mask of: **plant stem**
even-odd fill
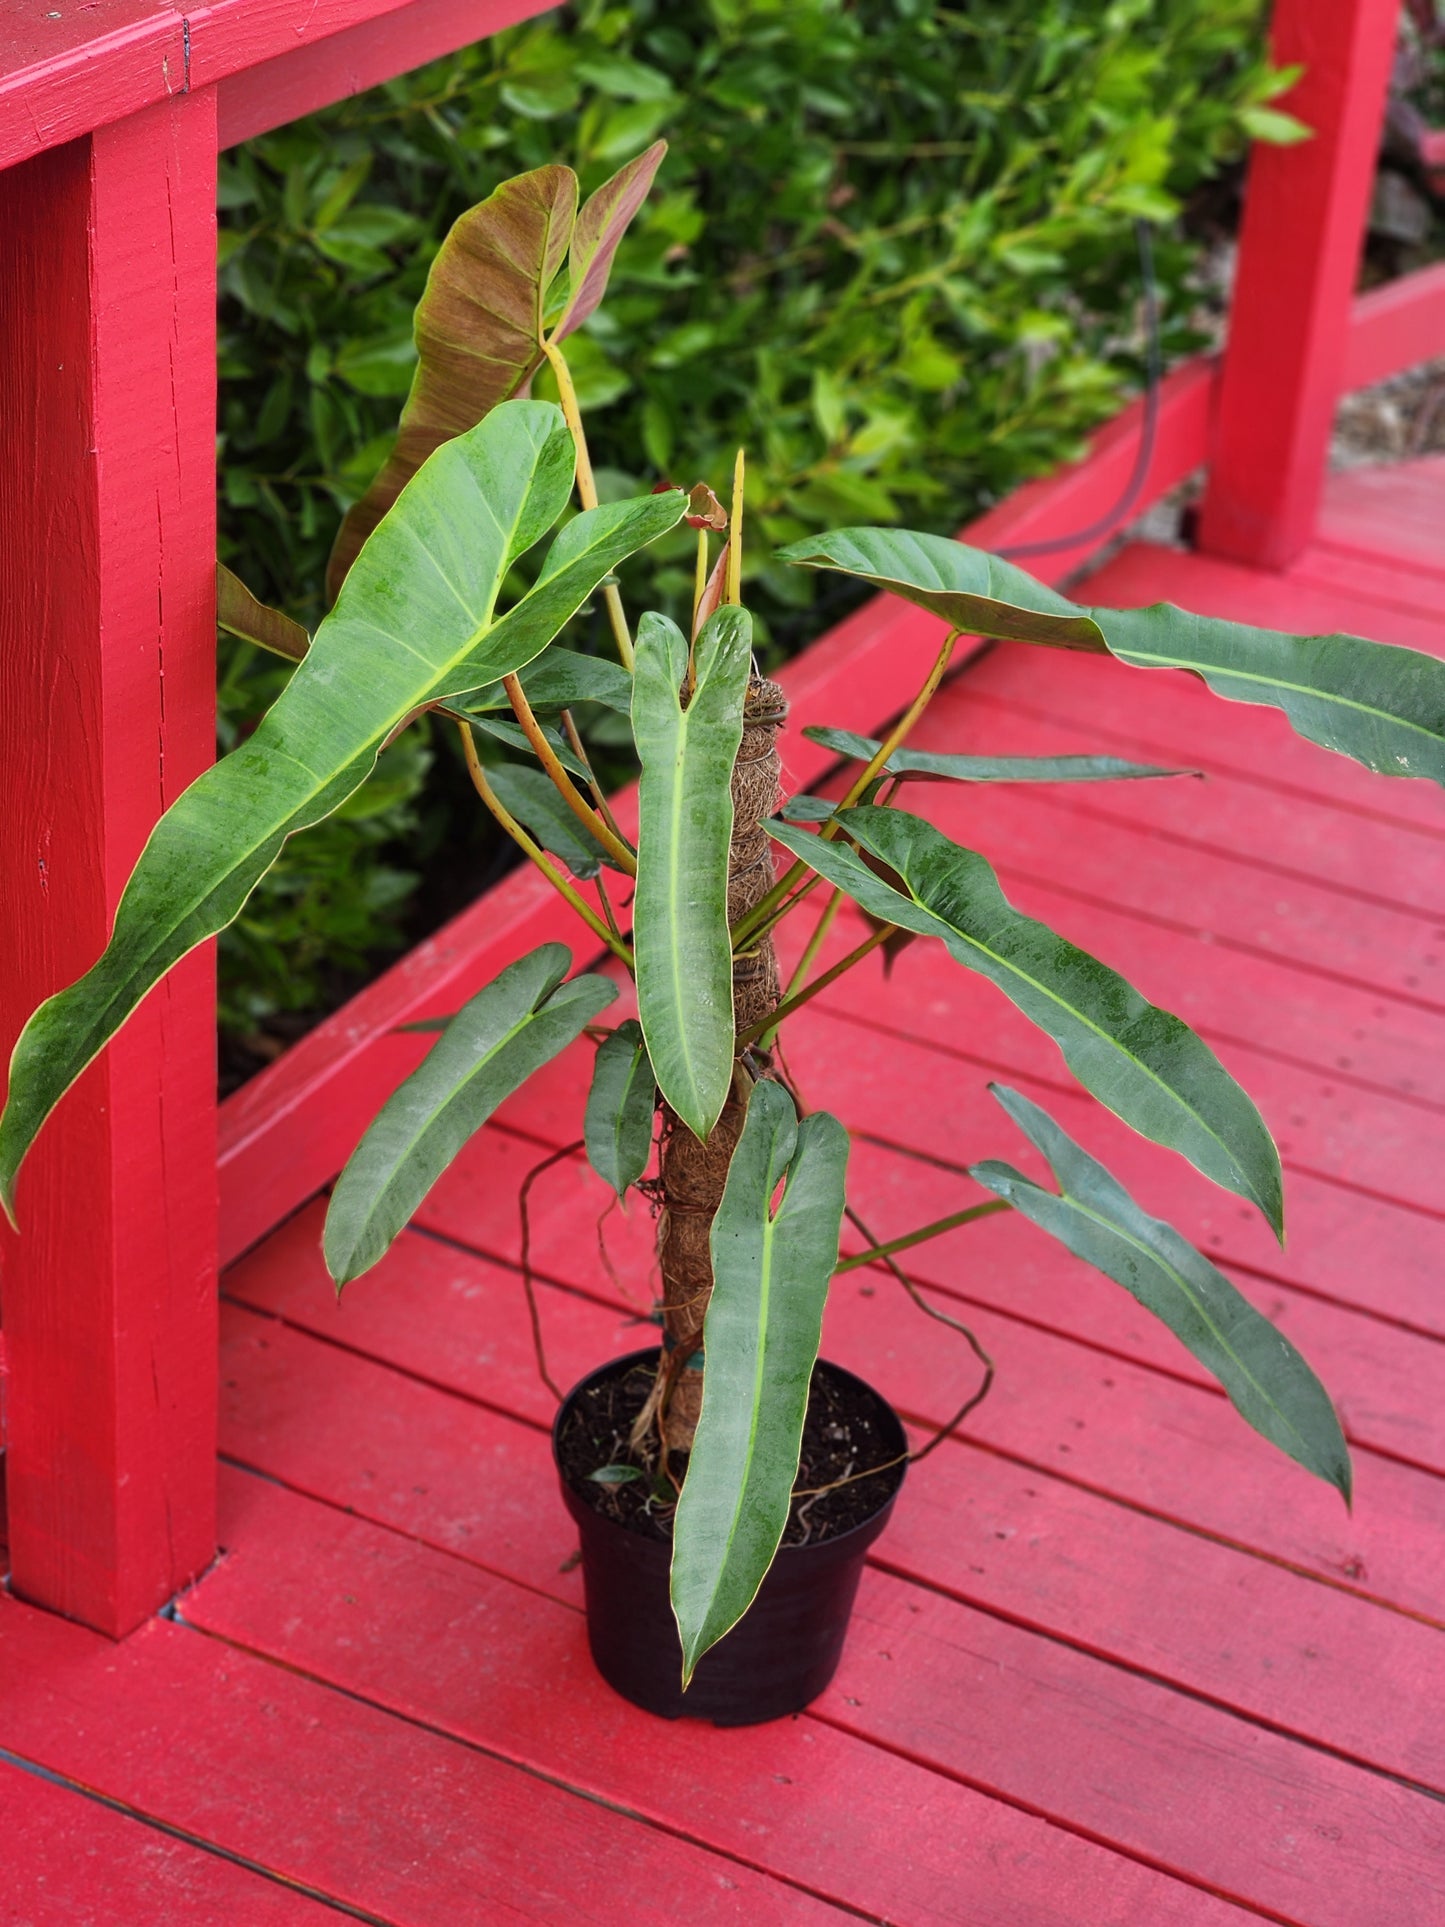
[[[929,674],[913,702],[883,740],[878,750],[852,784],[837,807],[838,812],[849,809],[873,780],[885,767],[890,756],[906,739],[924,711],[943,678],[960,634],[959,630],[950,630]],[[821,834],[826,838],[836,835],[840,827],[836,813],[824,826]]]
[[[600,870],[595,882],[599,899],[607,924],[619,941],[624,941],[618,921],[610,901]]]
[[[824,908],[807,943],[797,966],[785,989],[781,1002],[784,1003],[802,987],[835,921],[843,901],[843,893],[834,887],[831,897]],[[776,1033],[775,1027],[761,1035],[760,1044],[763,1049],[770,1049]]]
[[[459,723],[468,774],[480,798],[504,830],[599,939],[631,970],[635,964],[632,953],[571,885],[552,866],[540,848],[497,798],[488,781],[477,753],[469,724]]]
[[[560,347],[552,342],[543,342],[543,348],[557,383],[560,405],[573,440],[576,457],[576,481],[578,496],[584,510],[598,507],[598,497],[578,401],[568,365]],[[622,666],[631,673],[634,661],[633,645],[616,583],[608,583],[604,588],[604,600]]]
[[[879,749],[850,788],[820,832],[824,840],[831,840],[847,827],[841,817],[854,803],[913,729],[942,680],[961,632],[952,629],[917,696],[882,742]],[[732,930],[734,948],[751,938],[810,867],[800,857],[774,886]]]
[[[925,1445],[908,1452],[909,1460],[916,1462],[926,1457],[954,1432],[988,1395],[995,1378],[995,1364],[970,1327],[961,1320],[929,1303],[917,1286],[900,1267],[892,1253],[896,1245],[875,1246],[888,1269],[903,1287],[919,1310],[963,1336],[985,1371],[979,1386]],[[874,1236],[853,1207],[845,1205],[846,1215],[855,1228],[873,1244]]]
[[[757,1041],[764,1031],[775,1032],[786,1018],[857,964],[895,932],[896,925],[884,924],[846,956],[815,979],[803,990],[786,999],[776,1007],[770,1017],[739,1033],[737,1040],[739,1048]]]
[[[735,944],[735,955],[746,954],[755,948],[760,941],[774,931],[799,904],[823,882],[822,877],[814,871],[796,891],[768,913],[763,923],[752,930],[742,944]]]
[[[624,835],[592,770],[592,766],[569,709],[564,709],[559,713],[562,725],[573,753],[588,772],[588,785],[599,813],[609,828],[621,841],[626,842]]]
[[[697,538],[691,634],[695,637],[698,627],[698,614],[706,588],[709,570],[708,532],[705,527],[697,530]]]
[[[735,460],[728,535],[729,555],[725,595],[724,600],[730,604],[740,604],[740,586],[743,540],[745,463],[745,451],[739,447]]]
[[[636,862],[633,853],[612,831],[598,813],[583,799],[560,762],[532,710],[517,675],[511,674],[503,677],[503,685],[519,725],[565,803],[591,837],[601,845],[627,874],[636,876]]]
[[[921,1228],[842,1260],[836,1268],[835,1275],[887,1257],[981,1218],[1013,1208],[1006,1200],[993,1200],[960,1211]]]

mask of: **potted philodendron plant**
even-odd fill
[[[574,974],[568,949],[552,942],[516,960],[466,1004],[366,1130],[330,1196],[323,1251],[338,1288],[377,1262],[463,1145],[528,1076],[583,1036],[598,1046],[582,1133],[593,1165],[620,1196],[641,1184],[658,1210],[662,1345],[602,1368],[564,1402],[554,1437],[567,1502],[582,1529],[593,1649],[607,1678],[654,1711],[757,1720],[803,1705],[831,1674],[864,1551],[897,1493],[907,1449],[897,1418],[860,1380],[817,1362],[821,1321],[846,1207],[849,1136],[835,1117],[801,1114],[774,1045],[790,1014],[876,947],[921,936],[988,979],[1056,1043],[1077,1080],[1115,1115],[1284,1227],[1280,1159],[1256,1107],[1198,1036],[1114,971],[1010,907],[987,861],[898,804],[909,779],[1051,781],[1168,775],[1090,756],[1029,762],[918,754],[905,746],[964,633],[1091,652],[1141,668],[1188,668],[1221,697],[1281,708],[1297,732],[1384,775],[1445,778],[1445,663],[1350,636],[1297,638],[1157,608],[1122,612],[1078,608],[1001,560],[935,536],[856,528],[806,538],[781,552],[795,566],[833,570],[907,598],[943,619],[945,637],[922,689],[898,689],[894,723],[876,740],[811,728],[854,772],[835,801],[778,795],[782,691],[755,672],[741,584],[743,494],[735,475],[728,516],[704,486],[599,505],[562,343],[600,301],[617,244],[662,158],[655,148],[581,205],[573,172],[548,166],[509,182],[459,221],[436,258],[416,319],[418,366],[393,456],[344,522],[331,563],[332,609],[310,638],[222,574],[222,621],[297,661],[288,685],[254,733],[195,782],[159,821],[131,876],[100,960],[31,1015],[15,1049],[0,1136],[0,1187],[8,1210],[26,1149],[72,1082],[175,961],[232,920],[285,842],[352,796],[391,737],[426,711],[455,728],[481,802],[577,915],[583,947],[606,967]],[[1212,1371],[1247,1423],[1349,1500],[1351,1463],[1332,1402],[1302,1357],[1177,1230],[1152,1218],[1034,1102],[996,1087],[1002,1113],[1053,1168],[1053,1189],[994,1159],[970,1168],[988,1198],[853,1264],[991,1211],[1014,1210],[1131,1292]],[[630,626],[613,571],[686,517],[697,527],[697,590],[689,630],[654,612]],[[596,781],[572,708],[599,703],[629,719],[641,772],[635,839],[625,834]],[[567,650],[557,638],[600,591],[618,660]],[[836,909],[849,898],[870,920],[866,940],[825,970],[818,964]],[[814,922],[788,983],[781,983],[773,933],[799,910]],[[546,363],[562,404],[518,398]],[[630,979],[637,1019],[604,1021]],[[496,761],[498,732],[524,760]]]

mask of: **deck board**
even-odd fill
[[[1114,1504],[1052,1475],[964,1446],[938,1452],[909,1475],[912,1502],[878,1553],[879,1567],[1356,1760],[1445,1793],[1445,1735],[1433,1711],[1445,1689],[1445,1649],[1434,1630],[1330,1586],[1302,1588],[1294,1574]],[[539,1509],[527,1468],[546,1470],[536,1427],[237,1307],[225,1317],[223,1450],[234,1463],[570,1604],[581,1603],[580,1577],[558,1553],[567,1540],[538,1530]],[[1352,1665],[1326,1702],[1316,1683],[1364,1649],[1374,1657],[1369,1675]],[[1144,1587],[1120,1587],[1114,1564],[1148,1576]],[[410,1484],[389,1476],[388,1465],[404,1450]],[[940,1537],[937,1517],[946,1516],[966,1529]]]
[[[1019,1222],[995,1218],[915,1252],[912,1274],[976,1328],[1000,1364],[999,1386],[959,1438],[916,1469],[872,1561],[840,1678],[807,1716],[742,1734],[649,1721],[602,1688],[585,1661],[573,1532],[557,1501],[518,1268],[517,1182],[577,1129],[586,1053],[550,1065],[473,1143],[384,1262],[335,1305],[316,1249],[322,1202],[308,1204],[226,1274],[222,1324],[223,1558],[178,1607],[121,1646],[0,1600],[0,1748],[69,1785],[0,1765],[0,1829],[24,1843],[35,1920],[122,1918],[150,1868],[187,1919],[453,1921],[557,1918],[936,1923],[1220,1923],[1261,1917],[1311,1927],[1425,1927],[1445,1914],[1445,1367],[1445,810],[1425,784],[1376,779],[1300,740],[1270,711],[1221,703],[1188,678],[1004,646],[977,659],[938,702],[920,741],[1028,754],[1091,748],[1205,769],[1207,780],[1052,792],[918,786],[906,801],[991,858],[1011,899],[1099,954],[1197,1027],[1256,1097],[1282,1145],[1290,1239],[1282,1251],[1254,1212],[1078,1096],[1057,1053],[988,988],[920,942],[901,953],[888,997],[871,963],[789,1026],[789,1067],[807,1098],[857,1126],[850,1187],[872,1230],[890,1236],[968,1200],[967,1163],[997,1153],[1037,1168],[983,1087],[998,1076],[1038,1096],[1156,1211],[1177,1221],[1312,1358],[1335,1393],[1357,1457],[1355,1513],[1255,1439],[1184,1351],[1123,1294]],[[1129,545],[1074,594],[1098,603],[1160,600],[1303,630],[1349,629],[1445,655],[1440,461],[1334,477],[1315,548],[1278,578],[1175,550]],[[611,1277],[597,1253],[604,1190],[575,1157],[538,1188],[533,1257],[553,1373],[565,1381],[650,1337],[647,1213],[605,1219]],[[887,1273],[859,1270],[836,1283],[824,1344],[887,1389],[915,1432],[947,1418],[974,1367],[906,1308]]]
[[[114,1927],[119,1923],[168,1920],[198,1927],[331,1927],[347,1918],[332,1907],[107,1806],[81,1792],[0,1758],[0,1837],[4,1846],[5,1919],[10,1927]]]

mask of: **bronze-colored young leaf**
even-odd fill
[[[618,245],[646,196],[667,149],[667,142],[659,140],[621,169],[591,195],[578,212],[571,236],[568,260],[570,286],[565,307],[552,332],[551,339],[560,343],[596,310],[604,295]]]
[[[293,662],[300,662],[310,646],[310,638],[305,628],[279,611],[260,602],[239,578],[223,564],[217,563],[217,625],[228,632]]]
[[[413,321],[418,359],[394,449],[378,476],[342,521],[328,565],[327,590],[333,601],[363,542],[425,459],[441,444],[475,425],[494,407],[522,391],[541,359],[542,317],[547,291],[565,259],[576,216],[578,182],[571,168],[548,165],[508,181],[456,221],[434,259]]]
[[[1167,1223],[1147,1215],[1114,1178],[1039,1107],[1012,1089],[994,1084],[991,1092],[1051,1166],[1060,1193],[1050,1192],[1005,1163],[993,1159],[971,1167],[970,1175],[1115,1282],[1161,1320],[1217,1379],[1241,1415],[1259,1433],[1351,1501],[1350,1455],[1335,1410],[1318,1378],[1288,1339],[1247,1301],[1222,1273]]]

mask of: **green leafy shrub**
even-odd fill
[[[776,662],[854,598],[850,585],[819,584],[767,560],[772,547],[842,519],[949,530],[1032,475],[1070,457],[1138,382],[1134,218],[1170,224],[1194,187],[1279,118],[1265,105],[1279,88],[1260,50],[1260,0],[1003,0],[973,11],[914,0],[709,0],[693,9],[587,0],[566,14],[523,26],[231,152],[221,168],[223,556],[260,595],[315,627],[327,554],[339,517],[384,460],[414,365],[409,323],[434,249],[455,217],[519,169],[563,159],[589,188],[660,134],[671,144],[659,185],[622,247],[608,303],[569,347],[606,500],[648,485],[679,462],[719,483],[746,441],[756,574],[749,586],[762,658]],[[421,761],[381,773],[391,797],[354,821],[334,824],[323,870],[305,874],[289,849],[222,950],[223,1022],[235,1029],[324,999],[310,941],[328,931],[359,964],[396,940],[408,873],[373,865],[422,811],[428,841],[456,868],[483,862],[448,744],[421,799]],[[690,546],[680,534],[632,564],[626,584],[639,604],[680,614],[690,586]],[[1168,354],[1194,348],[1191,243],[1172,231],[1157,242]],[[269,670],[232,658],[222,684],[222,725],[234,735],[266,707]]]

